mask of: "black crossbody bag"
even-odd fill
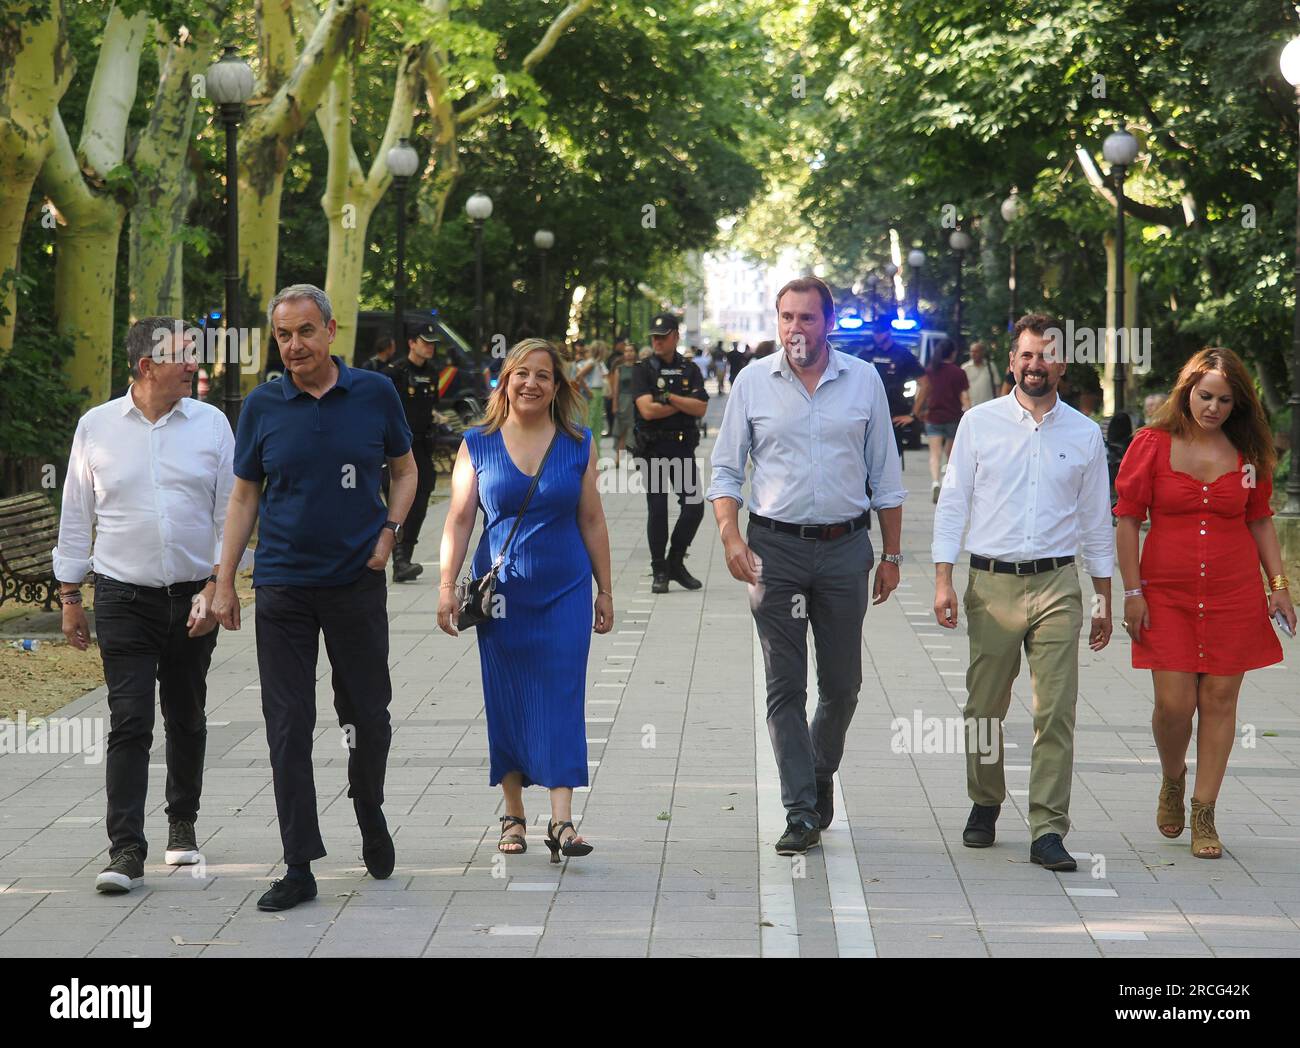
[[[532,482],[501,551],[486,574],[472,580],[467,576],[458,589],[459,603],[457,614],[457,630],[465,630],[474,627],[491,618],[491,608],[497,577],[509,548],[521,523],[524,514],[538,485],[542,472],[560,434],[558,426]]]

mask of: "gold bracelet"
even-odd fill
[[[445,589],[453,589],[456,587],[456,583],[454,581],[450,582],[440,582],[440,590]]]
[[[598,595],[604,595],[608,596],[612,599],[613,595],[611,591],[600,590],[598,587]]]
[[[1274,591],[1288,590],[1290,582],[1288,577],[1284,574],[1279,574],[1270,578],[1270,589]]]

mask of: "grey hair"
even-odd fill
[[[128,330],[125,341],[131,377],[137,379],[141,378],[139,363],[146,356],[152,357],[166,336],[185,333],[185,322],[171,316],[152,316],[140,318],[133,323]]]
[[[322,323],[327,326],[332,317],[332,305],[326,293],[315,285],[303,283],[288,286],[279,291],[270,302],[267,309],[267,321],[270,328],[274,329],[273,312],[282,302],[301,299],[310,299],[317,305],[322,317]]]

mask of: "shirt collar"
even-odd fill
[[[338,367],[338,378],[335,385],[330,389],[340,389],[345,392],[350,391],[352,384],[350,370],[341,357],[331,354],[331,358]],[[282,392],[285,400],[290,400],[300,395],[304,395],[305,391],[299,388],[293,380],[291,372],[286,368],[281,377]]]
[[[1016,395],[1015,386],[1005,399],[1010,402],[1009,407],[1012,418],[1019,422],[1027,417],[1033,419],[1033,414],[1023,406]],[[1044,423],[1057,416],[1062,403],[1058,391],[1056,400],[1051,409],[1044,413],[1043,419]]]
[[[121,397],[120,415],[124,417],[128,415],[134,410],[143,418],[143,413],[139,411],[132,392],[134,382]],[[164,418],[172,412],[179,411],[184,417],[189,418],[195,402],[190,397],[181,397],[170,411],[164,414]]]
[[[824,372],[818,384],[835,379],[845,368],[845,364],[836,350],[828,345],[828,361]],[[789,364],[786,352],[783,348],[777,348],[772,355],[775,359],[771,365],[772,373],[788,380],[797,378]]]

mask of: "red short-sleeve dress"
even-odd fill
[[[1122,462],[1116,481],[1118,500],[1114,514],[1145,520],[1149,510],[1151,525],[1140,555],[1140,576],[1151,624],[1132,645],[1133,668],[1233,675],[1282,661],[1282,649],[1268,615],[1258,550],[1246,523],[1270,516],[1271,477],[1241,467],[1207,484],[1170,466],[1171,437],[1166,431],[1146,428],[1136,433]]]

